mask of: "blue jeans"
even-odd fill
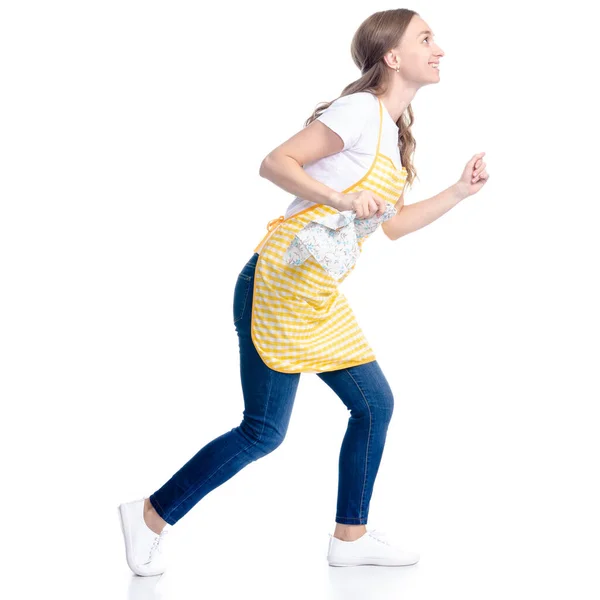
[[[286,434],[301,373],[284,373],[273,370],[264,363],[254,347],[250,332],[254,276],[258,253],[254,253],[239,273],[235,287],[233,301],[233,322],[239,338],[240,371],[245,407],[241,424],[209,442],[201,449],[159,489],[148,498],[157,512],[168,524],[173,525],[207,494],[225,482],[247,465],[275,450],[283,441]],[[373,361],[358,366],[316,374],[336,393],[350,411],[348,426],[342,442],[339,458],[338,494],[335,521],[342,524],[366,524],[373,487],[380,463],[394,403],[391,389],[377,362]]]

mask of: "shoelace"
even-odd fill
[[[164,527],[160,534],[157,535],[154,540],[151,548],[150,548],[148,560],[147,562],[151,562],[153,558],[155,553],[161,553],[162,548],[160,544],[168,533],[168,530]]]
[[[393,545],[389,542],[389,538],[387,536],[387,534],[382,531],[375,529],[371,530],[369,530],[369,534],[378,541],[379,541],[389,546]]]

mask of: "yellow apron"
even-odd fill
[[[353,270],[355,265],[337,281],[330,276],[311,255],[302,265],[293,266],[284,262],[283,256],[297,232],[314,219],[339,212],[329,205],[315,204],[285,219],[283,215],[269,222],[266,235],[255,249],[259,254],[255,272],[251,324],[251,335],[254,346],[264,362],[273,370],[289,373],[311,372],[315,373],[346,368],[375,360],[375,356],[358,324],[344,294],[337,287]],[[407,175],[406,168],[397,169],[391,159],[379,152],[383,119],[383,106],[379,98],[380,125],[375,159],[366,175],[341,193],[348,193],[369,189],[394,206],[403,191]],[[357,241],[361,250],[366,236]]]

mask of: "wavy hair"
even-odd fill
[[[361,77],[345,87],[339,97],[365,91],[377,95],[384,94],[387,90],[388,67],[383,60],[384,55],[392,48],[397,46],[413,16],[419,13],[409,9],[400,8],[377,12],[368,17],[359,27],[352,38],[351,47],[351,55],[354,62],[361,71]],[[412,107],[410,103],[396,123],[399,129],[398,136],[398,144],[402,165],[407,169],[407,184],[411,185],[416,176],[416,171],[412,163],[412,157],[416,148],[416,142],[410,130],[414,120]],[[329,102],[319,103],[313,114],[305,121],[305,127],[320,116],[337,98]]]

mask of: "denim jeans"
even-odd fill
[[[233,321],[239,340],[241,382],[245,406],[242,423],[206,444],[159,489],[149,496],[149,500],[157,512],[168,524],[173,525],[207,494],[225,482],[247,465],[275,450],[284,440],[290,419],[301,373],[284,373],[273,370],[264,363],[254,347],[250,332],[254,277],[258,253],[254,253],[239,273],[235,286],[233,301]],[[391,389],[376,360],[358,366],[315,374],[335,392],[350,411],[347,429],[340,449],[337,500],[335,522],[343,524],[366,524],[374,483],[379,467],[394,403]]]

